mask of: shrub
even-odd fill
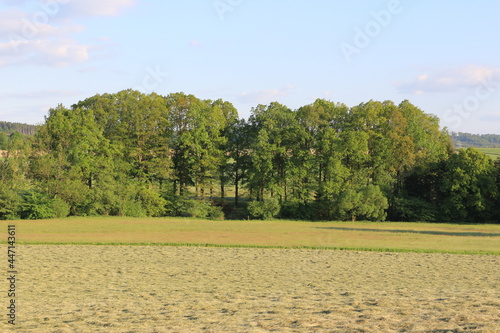
[[[20,218],[19,213],[22,201],[22,200],[18,193],[11,189],[4,187],[0,187],[0,220],[11,220]]]
[[[379,186],[368,185],[358,191],[350,189],[342,192],[338,200],[338,208],[343,220],[350,220],[354,221],[358,219],[374,221],[384,221],[387,215],[385,210],[388,208],[388,201],[382,192]]]
[[[266,199],[263,201],[253,201],[249,203],[248,208],[249,213],[252,218],[257,219],[270,219],[275,217],[279,214],[280,210],[280,202],[276,199],[272,198],[270,199]]]
[[[139,201],[146,216],[160,217],[165,215],[167,202],[164,198],[162,198],[158,192],[153,191],[146,189],[140,189],[138,192],[137,197],[138,203]]]
[[[220,219],[224,219],[224,213],[222,207],[217,206],[213,205],[208,201],[204,200],[200,200],[192,198],[173,195],[165,197],[166,207],[166,211],[167,215],[172,216],[192,217],[199,218]]]
[[[50,198],[46,194],[34,191],[26,191],[23,195],[23,202],[21,206],[20,217],[24,219],[47,219],[55,217],[55,212],[52,207],[52,203]]]
[[[439,216],[439,212],[437,210],[432,204],[425,201],[419,198],[412,197],[406,196],[408,197],[398,197],[394,198],[393,203],[393,210],[394,218],[397,220],[413,222],[432,222],[437,221],[437,216]]]
[[[62,218],[67,217],[70,213],[70,207],[68,203],[67,203],[63,200],[59,198],[55,198],[50,201],[49,205],[53,212],[53,217],[58,218]]]
[[[128,200],[129,201],[124,201],[121,206],[121,210],[119,214],[120,215],[132,217],[146,217],[147,215],[145,211],[140,203],[136,201],[132,201]]]
[[[206,217],[213,220],[224,220],[225,216],[224,212],[222,207],[213,205],[212,204],[209,208],[208,213]]]
[[[281,218],[289,219],[312,220],[316,218],[314,210],[314,203],[306,203],[302,201],[294,200],[292,201],[287,201],[282,203],[279,214]]]

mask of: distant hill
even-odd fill
[[[500,148],[500,135],[492,134],[486,134],[482,135],[458,132],[451,132],[450,135],[453,143],[456,148],[466,148],[470,147],[483,148]]]
[[[39,126],[35,125],[23,124],[25,123],[10,122],[0,121],[0,132],[7,133],[9,134],[17,131],[18,132],[25,135],[31,135],[35,134]]]

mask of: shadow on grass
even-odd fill
[[[321,229],[330,229],[346,231],[357,231],[378,232],[401,233],[414,233],[418,234],[439,235],[449,236],[476,237],[500,237],[500,233],[494,233],[472,232],[455,232],[433,231],[404,230],[379,229],[352,228],[340,227],[315,227]]]

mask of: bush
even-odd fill
[[[144,212],[148,216],[159,217],[165,215],[167,202],[164,198],[162,198],[158,192],[153,191],[146,189],[140,189],[137,195],[137,199],[140,203]]]
[[[280,202],[276,199],[272,198],[270,199],[266,199],[263,201],[253,201],[249,203],[248,208],[249,213],[252,218],[257,219],[270,219],[275,217],[279,214],[280,210]]]
[[[316,218],[315,212],[313,208],[313,203],[306,203],[302,201],[292,200],[294,201],[287,201],[282,203],[279,214],[281,218],[289,219],[312,220]]]
[[[220,219],[224,219],[224,213],[222,207],[212,205],[209,201],[171,195],[165,197],[166,205],[166,211],[167,215],[172,216],[192,217],[199,218]]]
[[[20,218],[19,213],[22,201],[22,200],[18,193],[11,189],[4,187],[0,188],[0,220],[12,220]]]
[[[439,212],[432,204],[425,201],[419,198],[412,197],[406,196],[408,197],[398,197],[394,198],[393,203],[393,219],[404,221],[413,222],[433,222],[437,221],[437,216],[439,216]]]
[[[127,216],[132,217],[146,217],[147,215],[145,211],[140,203],[136,201],[124,201],[121,206],[121,209],[119,215]]]
[[[209,219],[216,220],[224,220],[225,216],[224,212],[222,207],[213,205],[211,205],[208,211],[208,213],[206,217]]]
[[[67,217],[70,213],[70,207],[68,203],[67,203],[63,200],[59,198],[55,198],[50,201],[50,208],[52,209],[54,217],[57,218],[62,218]]]
[[[23,202],[21,208],[20,217],[24,219],[49,219],[55,217],[55,212],[52,206],[52,201],[46,194],[34,191],[26,191],[23,195]]]
[[[388,207],[388,201],[382,192],[379,186],[368,185],[358,191],[351,189],[344,191],[340,196],[338,200],[338,207],[340,215],[343,220],[350,220],[354,221],[358,219],[373,221],[384,221],[387,215],[386,210]]]

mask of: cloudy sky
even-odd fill
[[[353,106],[371,100],[391,100],[397,103],[407,99],[425,111],[440,116],[442,125],[454,131],[500,134],[500,1],[494,0],[417,0],[272,0],[0,0],[0,120],[33,123],[42,123],[49,108],[61,103],[67,106],[98,93],[115,92],[130,88],[163,94],[182,91],[203,98],[228,100],[236,106],[241,116],[247,118],[253,106],[278,101],[294,109],[313,102],[318,97]]]

